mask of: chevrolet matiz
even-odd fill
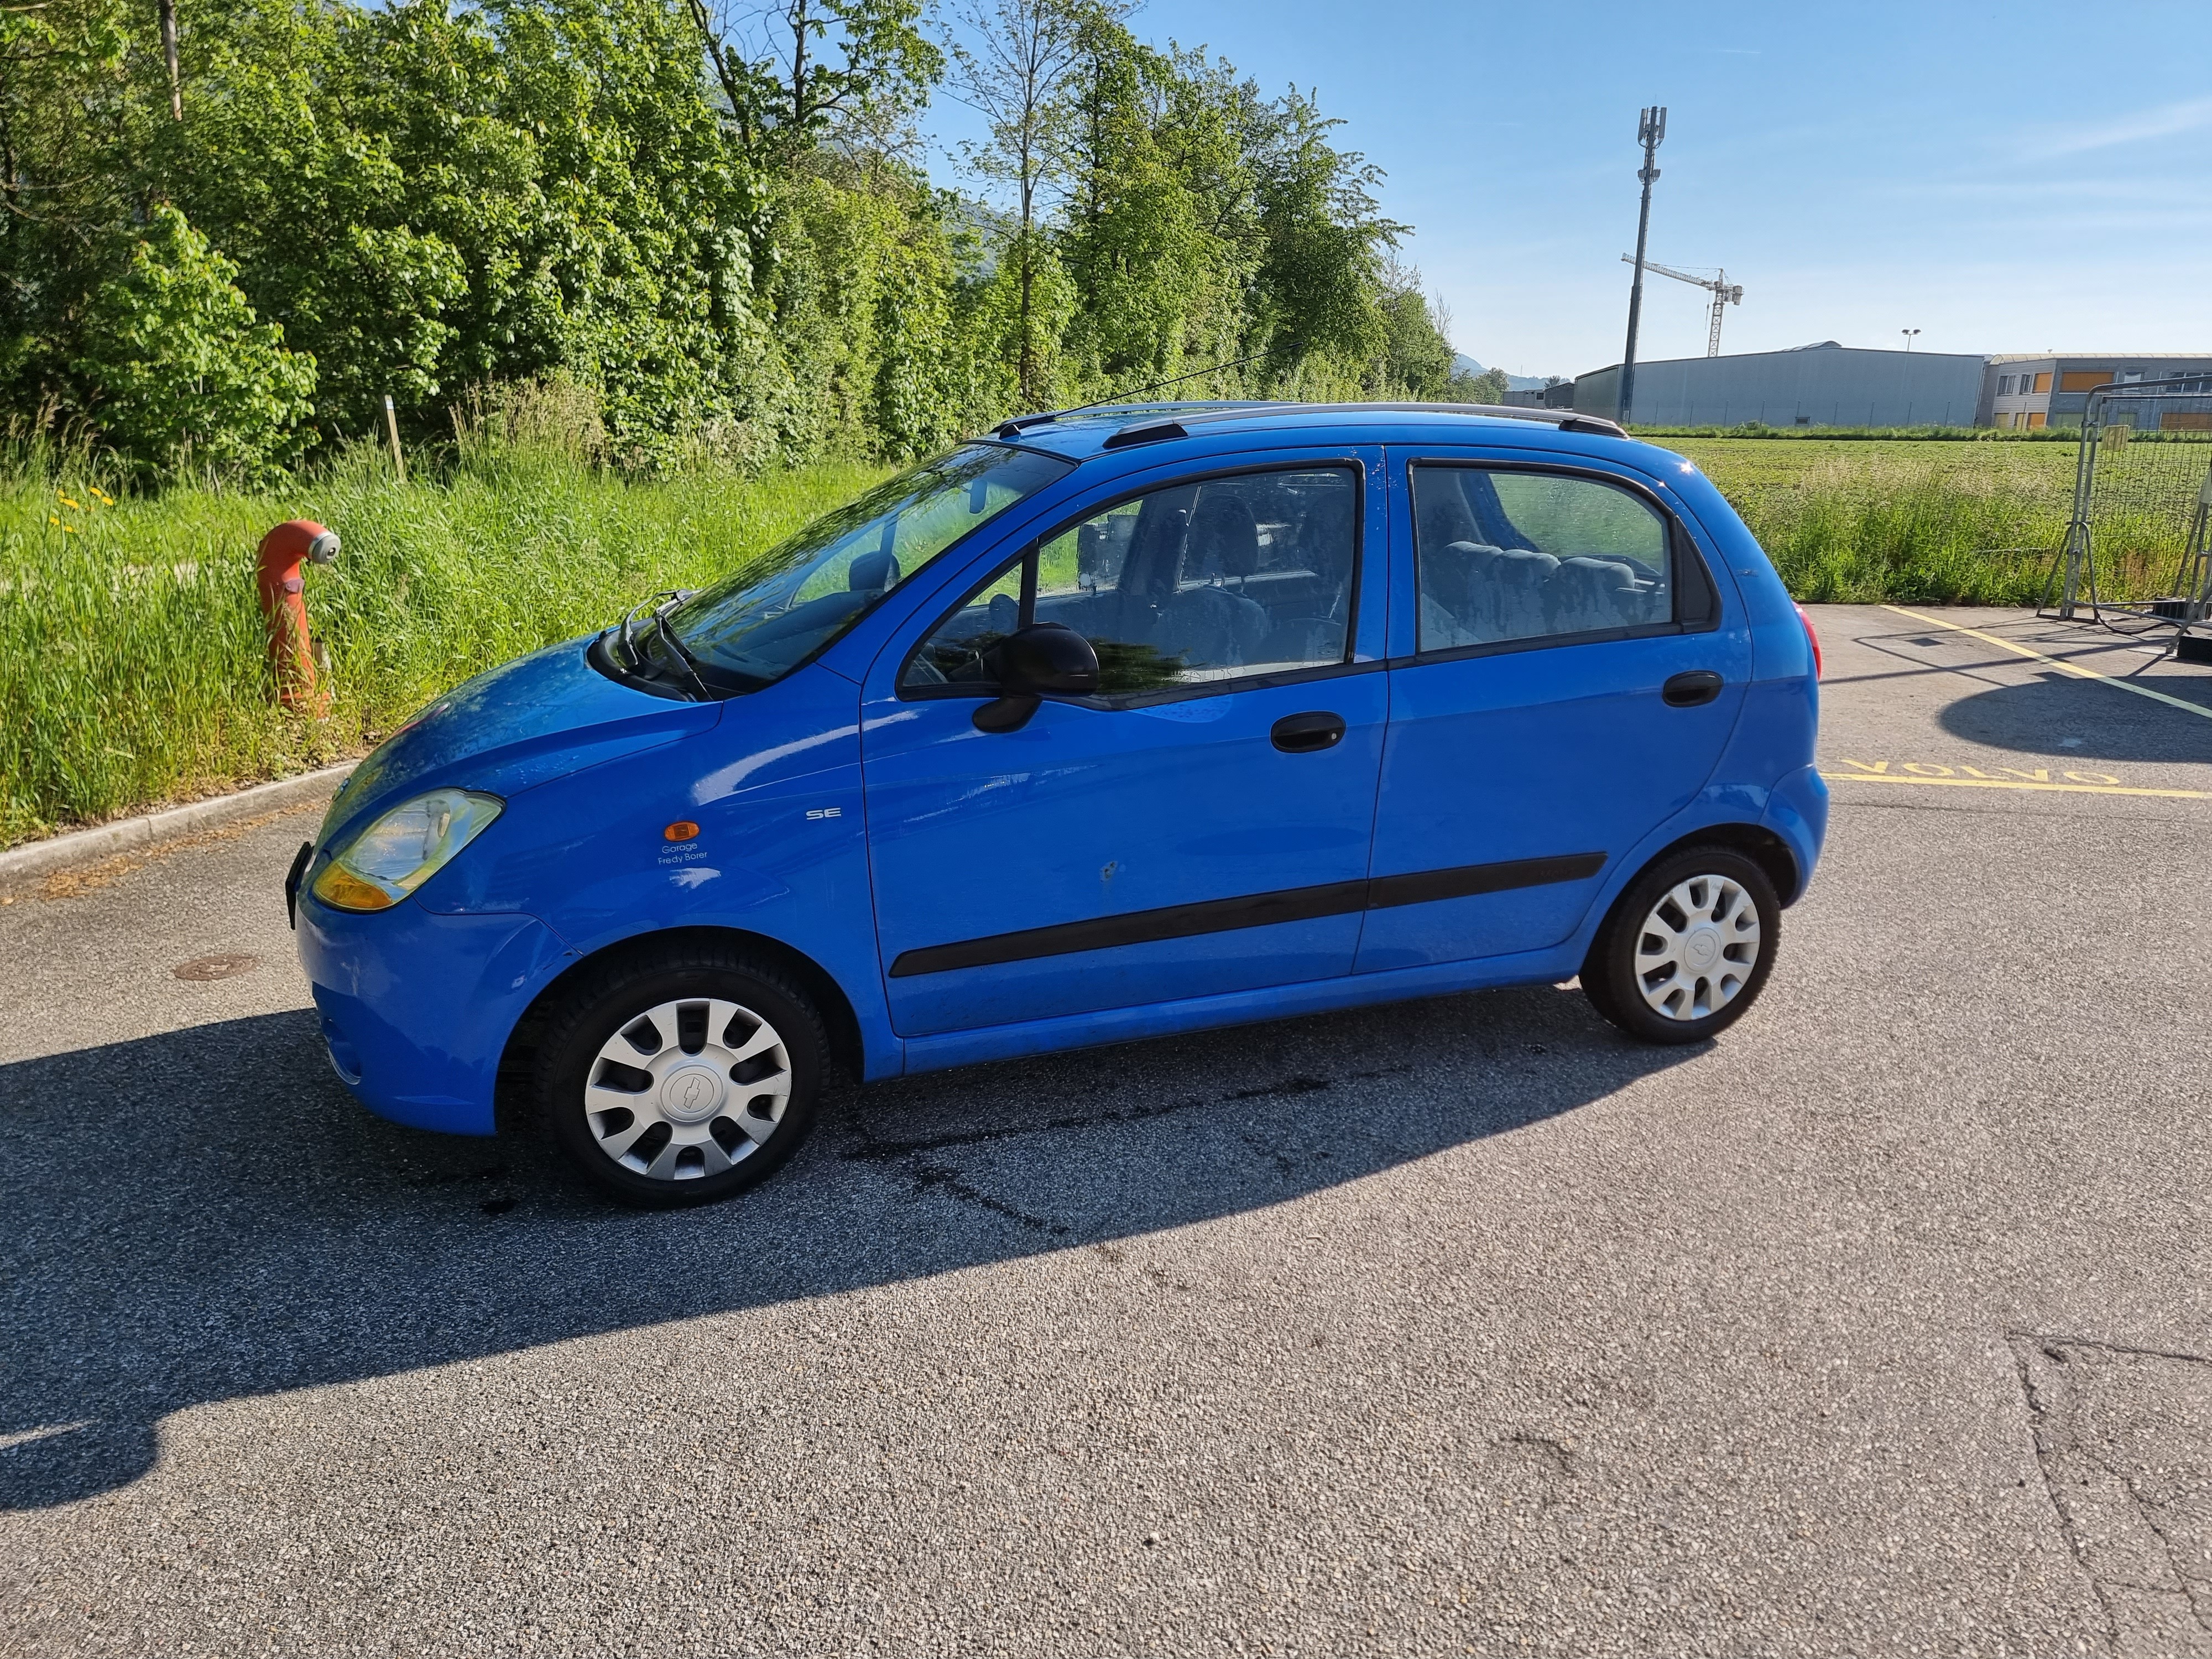
[[[1030,416],[902,473],[710,588],[647,599],[616,626],[489,670],[436,701],[358,766],[291,870],[287,890],[331,1064],[369,1109],[404,1124],[457,1133],[545,1132],[615,1197],[647,1206],[714,1200],[761,1180],[805,1139],[827,1077],[882,1079],[940,1067],[1479,988],[1580,981],[1596,1012],[1635,1038],[1668,1044],[1706,1040],[1746,1012],[1774,965],[1781,909],[1802,894],[1823,840],[1827,793],[1814,766],[1819,647],[1753,536],[1692,463],[1571,412],[1426,406],[1180,404]]]

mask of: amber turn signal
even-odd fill
[[[388,908],[398,902],[401,896],[362,878],[337,862],[328,865],[313,888],[317,896],[338,908],[360,912],[374,912]]]
[[[672,843],[688,842],[697,838],[701,832],[699,824],[691,821],[681,820],[668,823],[663,832],[665,841]]]

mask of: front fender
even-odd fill
[[[890,1030],[878,966],[860,778],[857,687],[817,665],[769,690],[729,702],[720,724],[690,741],[608,762],[515,795],[498,823],[418,896],[428,908],[459,912],[524,910],[540,917],[583,957],[657,932],[681,928],[727,928],[765,937],[803,956],[835,982],[852,1009],[860,1032],[865,1077],[896,1075],[903,1049]]]

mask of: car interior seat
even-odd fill
[[[1524,548],[1502,550],[1492,566],[1498,605],[1498,639],[1532,638],[1551,630],[1546,605],[1547,584],[1560,562],[1552,555]]]
[[[1452,624],[1451,645],[1486,642],[1502,638],[1496,568],[1502,550],[1490,544],[1463,539],[1430,548],[1422,556],[1420,586],[1422,596],[1437,605]]]
[[[1579,555],[1563,560],[1550,575],[1546,592],[1549,631],[1565,633],[1590,631],[1626,626],[1638,620],[1638,586],[1633,569],[1623,562]]]
[[[1259,569],[1260,552],[1258,524],[1249,505],[1238,497],[1208,492],[1191,520],[1181,568],[1186,578],[1204,577],[1203,585],[1180,588],[1163,606],[1151,643],[1164,656],[1179,657],[1193,667],[1234,667],[1255,660],[1272,624],[1267,611],[1255,600],[1224,585],[1234,580],[1240,586]]]

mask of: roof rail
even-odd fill
[[[1516,406],[1429,402],[1303,403],[1286,399],[1154,405],[1145,421],[1121,428],[1106,441],[1107,448],[1186,434],[1188,425],[1239,418],[1258,412],[1305,413],[1395,412],[1465,414],[1548,424],[1561,431],[1625,438],[1628,435],[1620,425],[1607,418],[1577,411]],[[1007,420],[992,429],[1000,440],[1015,441],[1027,429],[1074,414],[1107,415],[1112,407],[1092,405],[1080,409],[1038,412]],[[1138,405],[1124,412],[1137,413],[1145,406]]]
[[[1551,425],[1559,430],[1626,438],[1626,429],[1610,419],[1572,410],[1516,406],[1416,401],[1314,404],[1278,401],[1263,404],[1194,410],[1178,417],[1188,422],[1234,418],[1257,407],[1273,411],[1452,413],[1520,420]]]

